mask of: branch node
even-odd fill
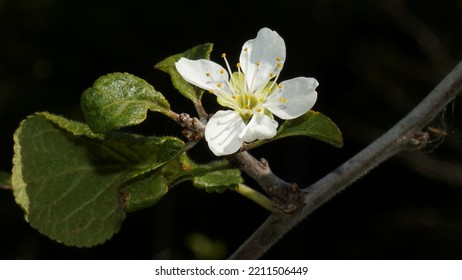
[[[290,215],[296,214],[304,206],[303,197],[300,187],[295,183],[288,183],[280,178],[272,172],[266,159],[262,158],[258,160],[247,152],[242,152],[234,155],[231,158],[236,165],[243,171],[257,182],[265,192],[275,203],[275,207],[279,209],[284,213]]]
[[[185,129],[182,130],[182,134],[191,142],[197,142],[202,139],[205,130],[205,126],[204,122],[195,117],[190,117],[189,114],[185,113],[181,113],[176,120],[177,123]]]
[[[260,161],[260,163],[264,165],[264,167],[269,169],[270,170],[269,164],[267,160],[265,158],[261,158]]]
[[[423,149],[429,142],[430,137],[428,132],[420,131],[418,131],[414,133],[407,142],[406,145],[408,149],[414,151]]]

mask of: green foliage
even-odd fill
[[[82,96],[81,105],[87,124],[74,121],[48,113],[37,113],[22,121],[14,136],[13,175],[0,173],[0,184],[12,184],[16,201],[24,210],[26,219],[32,226],[51,238],[70,246],[90,247],[104,242],[118,232],[127,213],[153,206],[173,187],[185,181],[191,181],[195,187],[211,193],[219,193],[229,190],[238,190],[243,181],[240,170],[232,167],[225,159],[205,164],[195,164],[185,152],[192,147],[175,137],[149,137],[117,131],[123,127],[139,124],[146,119],[148,110],[159,112],[175,119],[178,115],[170,110],[170,105],[163,95],[142,79],[126,73],[114,73],[99,78]],[[278,134],[272,139],[250,143],[249,147],[255,147],[274,140],[291,136],[309,136],[339,147],[343,145],[342,136],[338,128],[329,118],[318,112],[310,111],[299,118],[285,122],[279,127]],[[213,44],[203,44],[168,58],[157,64],[157,68],[169,74],[176,89],[187,98],[199,104],[203,91],[185,81],[176,70],[175,63],[182,57],[193,59],[209,59]]]
[[[126,212],[136,211],[153,205],[168,192],[169,188],[184,181],[200,178],[197,186],[207,190],[222,191],[233,188],[231,181],[238,182],[242,180],[238,170],[231,169],[221,170],[229,167],[226,161],[202,165],[194,164],[183,151],[184,143],[175,137],[146,137],[127,133],[115,132],[104,134],[94,134],[87,125],[47,113],[38,113],[23,121],[15,134],[13,181],[13,188],[16,201],[24,209],[26,219],[32,226],[51,238],[70,246],[89,247],[102,243],[118,232]],[[224,181],[213,183],[213,177],[206,176],[209,172],[227,177],[228,182]]]
[[[199,59],[209,59],[212,50],[213,44],[207,43],[192,48],[182,53],[171,56],[156,64],[156,68],[169,74],[171,77],[172,82],[175,88],[183,95],[187,98],[193,101],[200,100],[204,90],[201,89],[191,84],[182,78],[176,69],[175,64],[179,59],[183,57],[194,60]]]
[[[195,187],[203,189],[208,192],[222,192],[227,190],[236,188],[238,184],[243,182],[243,180],[238,169],[231,169],[227,170],[219,170],[208,173],[202,176],[195,177],[193,181]]]
[[[277,134],[274,138],[274,140],[291,136],[308,136],[327,143],[339,148],[343,146],[343,138],[341,132],[335,123],[328,117],[321,113],[310,110],[310,111],[298,118],[284,122],[280,127]]]
[[[100,133],[133,125],[138,124],[145,120],[148,110],[155,111],[168,114],[170,110],[170,105],[161,93],[157,91],[148,83],[142,79],[127,73],[114,73],[98,78],[92,86],[83,93],[81,100],[82,109],[89,127],[96,133]]]
[[[32,226],[51,238],[67,245],[78,246],[90,246],[102,243],[108,239],[119,230],[121,224],[125,217],[125,213],[119,206],[117,192],[117,185],[126,174],[123,170],[123,164],[113,161],[113,151],[107,149],[96,140],[89,137],[77,137],[71,133],[64,131],[41,115],[35,115],[23,121],[15,134],[13,181],[14,194],[17,202],[24,209],[26,218]],[[76,124],[76,130],[81,129],[80,125]]]
[[[165,178],[160,173],[162,172],[157,171],[156,174],[147,174],[133,179],[126,182],[119,191],[121,205],[126,212],[131,212],[143,209],[152,206],[158,202],[168,191],[168,186]]]
[[[171,137],[144,137],[131,134],[116,133],[112,135],[98,135],[91,133],[86,125],[42,112],[30,117],[23,121],[15,134],[13,181],[14,193],[17,203],[23,207],[26,217],[30,224],[44,234],[67,245],[89,247],[103,242],[118,231],[125,216],[124,208],[119,195],[119,188],[130,183],[135,186],[144,185],[150,188],[150,200],[157,199],[166,193],[165,188],[158,187],[156,176],[149,177],[148,181],[138,178],[148,171],[155,170],[178,155],[183,145],[181,141]]]
[[[296,119],[285,121],[279,128],[276,136],[267,140],[257,141],[249,145],[253,148],[278,139],[294,136],[305,136],[314,138],[332,145],[339,148],[343,146],[343,138],[341,132],[335,123],[328,117],[316,111],[311,110]]]

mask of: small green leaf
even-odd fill
[[[192,180],[195,187],[203,189],[208,192],[221,192],[232,189],[236,188],[238,184],[243,182],[239,169],[229,169],[227,170],[219,170],[208,173],[202,176],[196,177]]]
[[[170,188],[184,181],[192,181],[195,187],[200,188],[208,192],[223,192],[223,191],[236,188],[238,184],[243,182],[239,169],[233,168],[229,165],[228,161],[224,160],[216,161],[205,164],[196,164],[185,154],[182,155],[169,162],[162,167],[162,174],[166,179]]]
[[[339,148],[343,146],[343,140],[341,132],[334,122],[329,118],[321,113],[311,110],[296,119],[285,121],[279,128],[276,136],[270,139],[257,141],[249,144],[249,148],[254,148],[269,142],[283,138],[293,136],[308,136],[327,143]]]
[[[308,136],[327,143],[339,148],[343,146],[343,140],[341,132],[335,123],[329,118],[321,113],[310,110],[309,112],[295,119],[286,121],[281,125],[276,136],[270,140],[274,140],[291,136]]]
[[[161,93],[157,91],[148,83],[144,80],[128,73],[114,73],[98,78],[90,89],[85,90],[81,98],[81,105],[84,115],[89,126],[95,133],[101,133],[123,127],[139,124],[145,120],[148,110],[155,111],[168,114],[170,110],[170,105]]]
[[[165,179],[160,173],[161,172],[156,172],[156,174],[144,174],[143,176],[139,176],[125,183],[126,186],[122,186],[119,190],[119,194],[121,205],[126,212],[131,212],[139,210],[150,207],[157,203],[168,191],[168,187],[167,183]]]
[[[179,59],[183,57],[194,60],[201,59],[209,59],[212,50],[213,44],[207,43],[192,48],[182,53],[171,56],[156,64],[155,68],[167,73],[171,76],[171,79],[174,86],[180,93],[189,99],[193,101],[200,100],[202,95],[204,91],[198,87],[194,86],[182,78],[176,69],[175,64]]]
[[[164,165],[173,166],[179,169],[171,172],[182,174],[182,169],[181,158],[186,156],[182,150],[184,143],[177,139],[172,137],[163,137],[164,141],[161,145],[157,145],[158,149],[155,153],[157,155],[155,164],[152,162],[143,169],[136,170],[126,177],[128,178],[119,189],[119,196],[122,208],[127,212],[131,212],[136,211],[153,206],[167,193],[172,184],[165,178],[166,174],[165,167],[159,168]]]
[[[25,217],[32,226],[49,237],[70,246],[88,247],[103,243],[118,231],[124,218],[129,199],[119,196],[119,189],[129,186],[138,187],[140,195],[144,193],[151,204],[166,193],[161,177],[157,177],[161,166],[182,154],[184,143],[175,137],[145,137],[126,133],[116,132],[103,135],[94,133],[84,124],[46,113],[40,113],[32,116],[23,121],[14,136],[13,180],[13,189],[16,201],[25,210]],[[130,209],[135,205],[131,204]]]

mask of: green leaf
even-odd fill
[[[200,100],[202,95],[204,91],[183,79],[176,69],[175,64],[179,59],[183,57],[194,60],[201,59],[209,59],[213,46],[214,45],[210,43],[206,43],[192,48],[182,53],[171,56],[156,64],[155,68],[167,73],[171,76],[171,79],[174,86],[180,93],[189,99],[193,101]]]
[[[343,140],[341,132],[334,122],[329,118],[321,113],[311,110],[296,119],[285,121],[279,128],[276,136],[270,139],[257,141],[249,144],[249,148],[254,148],[269,142],[283,138],[293,136],[308,136],[327,143],[339,148],[343,146]]]
[[[123,127],[139,124],[145,120],[148,110],[164,113],[168,115],[170,111],[170,105],[161,93],[157,91],[148,83],[144,80],[128,73],[114,73],[98,78],[90,89],[85,90],[81,98],[81,105],[84,115],[89,126],[95,133],[101,133]]]
[[[208,192],[222,192],[227,190],[236,188],[238,184],[243,182],[239,169],[229,169],[227,170],[219,170],[208,173],[202,176],[196,177],[194,178],[193,183],[195,187],[203,189]]]
[[[216,161],[205,164],[196,164],[185,154],[184,154],[166,164],[162,168],[162,173],[168,183],[169,187],[172,187],[184,181],[192,181],[194,186],[209,192],[221,192],[236,188],[238,184],[243,182],[241,175],[240,170],[236,168],[232,168],[229,164],[227,160]]]
[[[161,172],[156,172],[156,174],[149,174],[137,177],[131,180],[127,181],[123,187],[119,191],[119,195],[121,204],[125,212],[131,212],[147,208],[157,203],[168,191],[168,186],[166,180],[160,173]]]
[[[278,139],[291,136],[308,136],[327,143],[339,148],[343,146],[343,140],[341,132],[335,123],[329,118],[321,113],[310,110],[309,112],[295,119],[286,121],[281,125],[276,136],[272,140]]]
[[[174,166],[178,169],[171,172],[182,174],[182,167],[181,158],[186,156],[182,151],[185,144],[176,138],[168,137],[163,137],[164,140],[162,145],[158,145],[159,150],[153,153],[157,153],[156,163],[151,163],[144,168],[131,173],[127,178],[128,178],[119,189],[119,194],[121,205],[126,212],[132,212],[153,206],[168,192],[169,188],[173,186],[166,178],[166,174],[165,167],[160,169],[158,168],[166,164],[169,166]]]
[[[129,200],[119,195],[119,189],[132,185],[134,187],[146,186],[147,190],[142,190],[151,201],[159,199],[166,191],[156,170],[182,153],[184,142],[172,137],[147,137],[119,132],[103,135],[92,133],[86,125],[46,113],[34,115],[23,121],[14,136],[13,180],[13,189],[16,201],[25,210],[25,217],[32,226],[51,238],[70,246],[88,247],[103,243],[118,231],[125,216],[124,203]]]

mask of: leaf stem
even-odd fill
[[[242,183],[237,185],[237,188],[233,190],[242,195],[258,204],[264,208],[275,214],[278,214],[282,212],[274,205],[273,201],[266,196],[252,188]]]
[[[202,104],[201,99],[196,99],[192,101],[198,114],[199,118],[204,119],[206,119],[208,116],[207,112],[205,110]]]

